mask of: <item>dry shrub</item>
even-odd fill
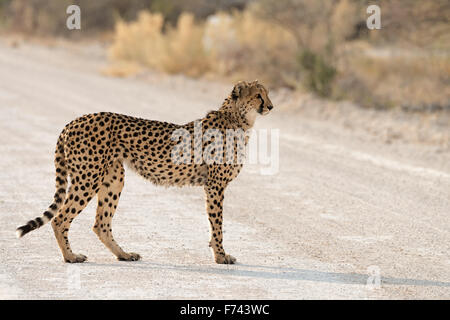
[[[210,64],[207,57],[202,43],[203,35],[203,26],[196,24],[192,15],[187,13],[180,14],[176,28],[171,28],[169,29],[165,38],[166,42],[166,53],[161,62],[164,67],[164,70],[169,73],[183,73],[189,76],[196,77],[201,75],[208,71]]]
[[[219,13],[207,18],[205,25],[205,29],[203,41],[203,45],[206,51],[216,62],[212,65],[213,72],[223,75],[230,75],[237,67],[237,61],[239,57],[241,49],[236,34],[233,17],[228,14],[223,13]]]
[[[355,5],[355,3],[350,0],[341,0],[336,2],[334,9],[332,10],[331,21],[331,27],[330,29],[333,42],[337,44],[342,43],[352,36],[355,31],[355,27],[360,19],[360,15],[357,13],[362,11],[361,6]]]
[[[369,47],[368,52],[362,52],[352,55],[351,62],[338,83],[339,90],[347,92],[346,96],[366,107],[388,108],[401,106],[406,109],[417,110],[431,110],[450,109],[450,89],[448,85],[450,70],[450,59],[449,55],[433,54],[423,51],[412,52],[410,51],[404,52],[399,48],[386,52]]]
[[[277,86],[284,85],[295,86],[295,55],[297,51],[296,41],[292,34],[280,26],[257,18],[249,9],[243,12],[235,12],[231,15],[222,13],[215,16],[207,23],[205,41],[211,57],[214,62],[213,69],[217,73],[234,78],[258,79],[270,85]]]
[[[362,20],[365,24],[367,1],[345,0],[330,1],[326,0],[261,0],[250,4],[245,10],[228,13],[220,12],[210,16],[203,22],[196,21],[191,14],[181,14],[175,26],[170,26],[161,14],[153,14],[147,11],[141,12],[136,21],[127,23],[121,20],[117,23],[114,41],[109,53],[113,60],[134,62],[163,72],[184,74],[195,77],[205,75],[226,77],[231,80],[244,79],[259,79],[271,87],[305,88],[320,96],[350,99],[364,106],[377,108],[434,106],[450,108],[449,76],[450,72],[450,59],[447,48],[434,54],[433,50],[413,48],[403,49],[387,37],[384,30],[371,32],[370,36],[362,36],[358,29]],[[426,16],[441,21],[442,26],[447,18],[438,15],[440,9],[449,7],[444,2],[439,0],[440,6],[432,5]],[[131,69],[131,73],[137,70],[126,65],[109,72],[121,76]],[[391,1],[385,3],[391,11],[390,16],[399,17],[395,10],[398,5]],[[385,26],[391,35],[400,41],[391,23]],[[446,44],[440,44],[442,37],[433,42],[438,48],[446,48]],[[426,8],[414,0],[415,8]],[[381,50],[390,49],[392,54],[385,55]],[[408,30],[406,23],[396,20]]]
[[[170,73],[184,73],[190,76],[199,76],[208,70],[209,65],[204,53],[203,47],[201,41],[203,33],[201,26],[195,24],[194,20],[192,15],[186,13],[181,15],[175,28],[170,28],[163,34],[163,29],[164,17],[160,14],[154,14],[144,11],[139,13],[137,21],[127,23],[123,21],[119,21],[116,26],[116,30],[113,44],[109,50],[109,54],[112,59],[118,61],[133,61],[154,69]]]
[[[228,13],[218,13],[209,17],[205,23],[196,22],[191,14],[181,14],[175,27],[168,26],[164,27],[164,16],[146,11],[140,13],[136,21],[128,23],[121,21],[117,22],[114,42],[110,49],[110,55],[113,60],[134,61],[151,68],[170,73],[181,73],[195,77],[207,74],[219,75],[233,79],[258,79],[273,87],[283,86],[297,88],[304,82],[305,86],[322,95],[329,95],[331,84],[325,83],[333,77],[323,77],[331,73],[323,72],[335,69],[327,66],[328,61],[315,52],[317,62],[313,68],[307,69],[299,64],[299,55],[310,45],[321,50],[330,42],[328,37],[323,37],[329,28],[329,23],[325,24],[325,29],[319,24],[312,23],[313,19],[308,17],[308,28],[300,34],[294,33],[291,28],[272,19],[264,19],[260,3],[254,3],[245,10]],[[307,4],[308,12],[320,15],[322,21],[326,21],[322,6],[302,1]],[[317,36],[311,38],[307,30],[313,30]],[[320,1],[321,5],[330,6],[327,1]],[[346,12],[345,6],[340,12]]]
[[[298,51],[288,56],[296,63],[289,66],[295,83],[321,96],[330,97],[333,93],[334,82],[338,71],[336,65],[338,58],[335,47],[354,33],[354,25],[359,18],[355,13],[358,8],[353,1],[347,0],[332,1],[322,0],[313,1],[303,0],[262,0],[255,3],[253,10],[259,19],[272,23],[288,31],[292,36]]]
[[[134,19],[136,15],[143,7],[148,6],[150,0],[127,0],[125,1],[115,0],[22,0],[0,0],[0,11],[4,11],[3,15],[4,21],[0,21],[0,25],[5,23],[8,31],[19,32],[29,35],[51,37],[51,36],[76,37],[94,37],[104,32],[109,32],[114,26],[116,21],[115,17],[119,16],[125,19]],[[73,4],[78,5],[81,9],[81,31],[74,31],[66,28],[66,18],[67,20],[66,8]],[[151,0],[152,3],[157,0]]]
[[[139,14],[137,20],[129,23],[120,20],[116,26],[114,41],[109,51],[110,57],[115,61],[134,61],[150,68],[170,73],[181,73],[195,77],[210,73],[236,78],[256,78],[273,85],[286,85],[295,86],[296,66],[295,56],[297,51],[295,38],[288,31],[277,25],[257,19],[250,11],[238,12],[231,14],[220,13],[211,17],[205,24],[196,23],[192,15],[185,13],[180,15],[176,27],[169,26],[163,32],[163,16],[145,11]]]
[[[154,14],[144,11],[139,13],[138,18],[135,22],[127,23],[123,21],[118,21],[116,25],[113,45],[109,48],[109,54],[112,59],[118,61],[130,61],[139,63],[143,65],[163,71],[163,67],[160,62],[164,58],[166,51],[166,45],[162,31],[163,24],[164,20],[162,14]]]

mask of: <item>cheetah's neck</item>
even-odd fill
[[[245,132],[253,127],[256,116],[256,112],[249,112],[245,114],[241,114],[238,109],[234,100],[229,96],[223,103],[219,111],[220,112],[226,113],[231,123],[230,123],[233,127],[237,127],[242,128]]]

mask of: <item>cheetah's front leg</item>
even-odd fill
[[[223,248],[222,241],[223,241],[222,224],[223,219],[222,216],[223,207],[224,191],[224,187],[217,185],[205,185],[206,205],[208,217],[210,224],[210,233],[211,231],[210,246],[213,251],[215,262],[219,264],[234,264],[236,261],[236,259],[230,255],[226,254]]]

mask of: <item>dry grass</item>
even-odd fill
[[[231,15],[221,14],[215,16],[206,26],[206,38],[212,63],[212,71],[224,76],[228,76],[234,79],[258,79],[271,86],[290,85],[295,86],[296,63],[295,56],[298,49],[294,36],[290,32],[275,24],[259,19],[249,10],[242,12],[235,12]]]
[[[209,70],[211,61],[209,61],[202,43],[203,35],[203,25],[195,23],[194,18],[191,14],[183,13],[178,20],[176,28],[170,28],[165,35],[166,47],[165,55],[161,61],[165,71],[172,73],[183,73],[189,76],[197,77],[203,74]]]
[[[115,31],[114,41],[109,51],[109,55],[112,61],[122,61],[135,62],[147,67],[172,74],[181,73],[194,77],[206,74],[217,74],[235,79],[248,78],[257,78],[272,85],[293,85],[296,81],[295,77],[296,65],[295,56],[297,49],[295,38],[288,32],[279,26],[257,19],[249,12],[236,12],[231,15],[220,13],[205,23],[194,22],[193,16],[186,13],[179,17],[176,27],[168,27],[163,31],[164,17],[160,14],[154,14],[144,10],[139,15],[137,20],[129,23],[118,21]]]
[[[399,48],[392,48],[384,50],[365,45],[363,50],[359,45],[351,48],[340,62],[340,80],[336,86],[338,90],[347,92],[348,97],[366,107],[376,107],[382,109],[396,107],[401,107],[412,110],[429,110],[450,109],[450,103],[450,55],[430,52],[425,50],[407,50]]]
[[[169,28],[163,34],[163,27],[164,19],[161,14],[154,14],[144,11],[139,14],[138,18],[135,22],[127,23],[121,21],[117,22],[114,42],[109,51],[110,57],[115,61],[121,61],[136,62],[153,69],[170,73],[183,73],[187,75],[195,77],[204,74],[209,68],[209,62],[205,54],[202,44],[203,30],[201,26],[195,23],[192,15],[186,14],[181,15],[175,28]]]
[[[204,21],[197,21],[188,13],[181,14],[175,26],[166,25],[163,15],[142,11],[134,22],[117,21],[114,40],[109,52],[111,60],[120,62],[105,74],[121,76],[137,72],[137,64],[153,69],[173,74],[179,73],[194,77],[205,76],[220,77],[232,80],[243,79],[259,79],[271,87],[286,87],[310,91],[323,96],[350,99],[366,107],[390,108],[399,106],[418,109],[431,106],[450,109],[449,75],[450,71],[450,54],[446,48],[436,55],[432,49],[405,48],[392,42],[384,42],[382,31],[357,41],[351,40],[355,35],[355,27],[365,16],[365,6],[360,2],[351,0],[325,1],[262,0],[254,3],[242,11],[215,14]],[[312,66],[305,64],[305,60],[314,62]]]
[[[134,62],[157,69],[161,69],[161,60],[164,58],[166,45],[162,34],[163,18],[162,14],[151,14],[147,12],[141,12],[138,17],[137,21],[129,23],[122,21],[117,22],[115,30],[114,42],[109,51],[109,56],[116,61],[123,61]]]

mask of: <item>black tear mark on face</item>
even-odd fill
[[[261,103],[257,111],[257,112],[261,114],[263,113],[264,103],[265,103],[264,100],[260,94],[259,95],[258,93],[257,98],[261,100]]]

